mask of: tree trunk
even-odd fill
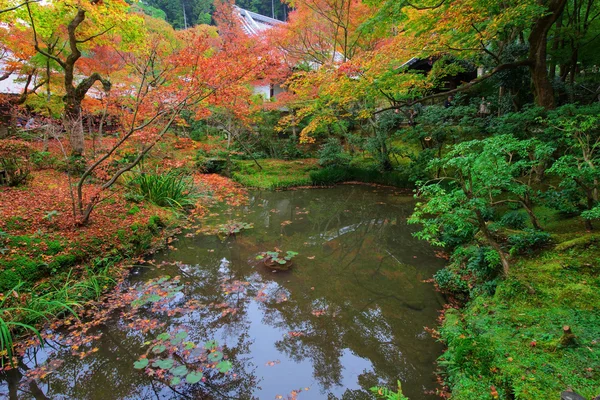
[[[530,68],[534,90],[535,99],[537,104],[547,109],[552,109],[556,106],[552,84],[548,76],[547,63],[547,40],[548,32],[563,11],[567,0],[538,0],[538,5],[545,6],[548,10],[548,14],[538,19],[533,27],[529,37],[529,58],[531,62]]]
[[[64,120],[65,126],[69,135],[69,138],[71,146],[71,155],[79,157],[83,156],[85,144],[84,141],[84,132],[82,120],[81,107],[79,104],[75,104],[71,101],[66,104]]]
[[[484,236],[492,248],[498,252],[501,262],[503,270],[503,274],[505,277],[508,276],[510,269],[510,265],[508,259],[506,255],[498,243],[492,236],[488,229],[484,218],[479,210],[476,210],[475,213],[478,221],[479,227]]]

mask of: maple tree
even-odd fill
[[[110,1],[75,1],[53,2],[49,4],[26,4],[27,15],[22,17],[29,21],[26,27],[32,30],[34,48],[38,53],[57,64],[63,72],[62,76],[64,88],[64,122],[69,132],[72,155],[82,156],[84,152],[84,137],[81,104],[88,93],[97,82],[101,82],[104,91],[109,91],[112,85],[110,81],[96,71],[81,80],[77,65],[83,54],[92,45],[98,45],[103,40],[110,40],[114,43],[127,43],[128,35],[139,30],[140,19],[134,15],[130,15],[126,12],[128,7],[127,3],[121,0]],[[108,37],[108,32],[119,31],[117,36]],[[42,47],[42,43],[54,43],[50,46]]]

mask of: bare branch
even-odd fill
[[[531,65],[532,61],[529,59],[516,62],[503,64],[496,67],[490,72],[467,83],[455,89],[427,96],[414,100],[399,103],[393,106],[381,109],[374,112],[376,114],[390,110],[397,109],[401,107],[412,106],[423,101],[443,97],[466,90],[488,79],[497,73],[506,70]]]
[[[31,3],[36,3],[42,1],[40,0],[28,0],[18,5],[5,9],[0,10],[0,14],[16,10]]]

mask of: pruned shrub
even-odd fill
[[[28,144],[18,140],[0,140],[0,185],[11,186],[16,186],[26,181],[30,176],[30,159],[35,150]]]

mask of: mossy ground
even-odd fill
[[[515,262],[508,278],[500,282],[494,295],[481,295],[472,300],[464,309],[448,311],[440,334],[448,347],[440,362],[454,399],[560,399],[560,392],[570,387],[590,400],[600,393],[600,236],[581,232],[581,225],[554,221],[550,226],[563,228],[554,234],[555,247],[529,258],[523,258]],[[570,346],[561,343],[564,326],[569,326],[578,339],[576,345]],[[571,229],[579,225],[579,232],[575,237]]]
[[[318,164],[316,159],[306,159],[289,161],[272,159],[263,159],[258,161],[262,167],[262,171],[254,161],[240,160],[234,161],[234,166],[232,176],[233,179],[243,185],[249,187],[263,189],[278,189],[301,186],[307,186],[312,184],[310,173],[318,169]]]

